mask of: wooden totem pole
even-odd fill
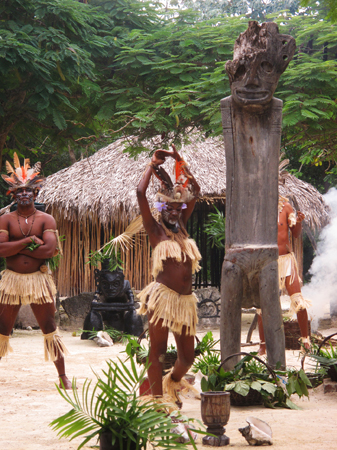
[[[221,348],[222,360],[232,354],[240,352],[241,336],[241,308],[257,307],[262,309],[262,314],[268,361],[274,367],[278,361],[285,367],[285,353],[283,324],[279,296],[277,259],[278,255],[277,237],[278,205],[278,174],[282,113],[282,101],[273,97],[280,76],[284,71],[292,58],[296,47],[294,37],[279,34],[277,25],[271,22],[260,25],[256,21],[251,21],[246,31],[239,36],[235,43],[233,61],[226,62],[226,70],[229,77],[232,95],[221,100],[222,121],[225,147],[227,171],[226,186],[226,233],[225,256],[222,270],[221,293],[222,302],[221,311]],[[225,368],[230,369],[238,362],[239,356],[229,360]]]

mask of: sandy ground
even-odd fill
[[[10,342],[15,352],[0,361],[0,450],[75,450],[79,444],[79,439],[70,442],[64,438],[59,439],[56,434],[49,426],[51,421],[69,410],[70,406],[62,399],[54,386],[57,381],[56,370],[52,363],[45,363],[43,357],[43,339],[40,331],[16,330]],[[226,427],[226,434],[230,439],[230,447],[246,449],[248,445],[237,429],[246,425],[245,419],[249,416],[254,416],[266,421],[272,427],[275,450],[337,450],[337,428],[336,424],[337,404],[337,393],[324,394],[322,386],[310,391],[310,399],[301,399],[294,395],[292,399],[302,410],[268,409],[261,407],[232,407],[229,422]],[[71,353],[67,358],[66,367],[69,378],[76,377],[79,390],[86,378],[94,378],[91,370],[98,371],[105,368],[107,359],[113,359],[118,356],[124,358],[124,345],[118,344],[108,348],[99,348],[93,341],[81,341],[79,336],[74,337],[71,332],[61,332]],[[200,400],[189,399],[184,402],[182,412],[190,417],[200,418]],[[298,351],[287,351],[287,365],[299,366]],[[211,448],[203,446],[198,439],[198,449]],[[242,349],[249,351],[258,349],[256,346]],[[253,343],[258,341],[256,332],[253,333]],[[202,337],[206,330],[200,330],[197,336]],[[86,450],[95,445],[94,440],[90,446],[82,447]],[[335,330],[324,330],[325,336]],[[212,330],[215,337],[219,335],[218,330]],[[245,342],[246,330],[245,329],[242,342]],[[251,319],[247,314],[246,321]]]

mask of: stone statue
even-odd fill
[[[239,36],[235,43],[233,61],[226,62],[226,70],[229,77],[232,95],[221,100],[222,122],[225,146],[227,171],[226,204],[226,233],[225,258],[222,270],[221,343],[222,359],[232,354],[240,352],[241,334],[241,307],[254,307],[262,308],[268,359],[269,363],[275,366],[278,361],[285,366],[284,335],[279,297],[277,265],[278,254],[277,237],[278,193],[278,171],[282,114],[282,101],[273,97],[279,78],[291,60],[295,51],[295,41],[291,36],[279,34],[277,25],[271,22],[260,25],[256,21],[251,21],[246,31]],[[239,357],[229,359],[226,369],[231,369],[238,361]]]
[[[83,329],[86,330],[80,337],[87,340],[89,336],[87,331],[96,330],[102,330],[104,324],[109,327],[132,335],[139,336],[143,331],[143,326],[141,317],[137,315],[136,310],[133,293],[129,281],[124,279],[124,273],[120,270],[110,271],[107,264],[102,263],[102,270],[95,269],[95,274],[96,290],[95,297],[92,303],[90,312],[85,319]]]

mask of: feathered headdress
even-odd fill
[[[7,192],[7,195],[13,193],[16,189],[24,187],[29,187],[33,189],[40,189],[44,180],[43,177],[38,176],[40,172],[42,163],[38,162],[31,168],[30,164],[30,160],[26,158],[24,160],[24,165],[20,167],[20,161],[15,151],[13,158],[14,169],[8,161],[6,161],[6,168],[8,175],[2,174],[1,175],[5,182],[11,186]]]
[[[171,202],[186,203],[192,200],[195,196],[191,183],[189,182],[191,177],[187,167],[187,163],[183,160],[179,160],[181,161],[176,161],[175,168],[175,184],[173,184],[171,178],[163,168],[158,166],[151,166],[154,168],[154,172],[157,177],[161,182],[161,186],[157,194],[157,202]]]

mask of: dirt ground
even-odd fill
[[[0,361],[0,450],[75,450],[79,444],[80,440],[69,441],[63,438],[59,439],[49,425],[52,420],[69,411],[70,407],[61,397],[54,386],[57,381],[56,370],[52,363],[45,363],[43,357],[43,339],[40,331],[16,330],[10,342],[15,351]],[[292,400],[303,409],[297,410],[277,409],[273,410],[262,407],[232,407],[229,422],[226,427],[226,434],[230,439],[230,447],[246,449],[248,445],[237,429],[246,425],[245,419],[249,416],[257,417],[267,422],[272,427],[275,450],[337,450],[337,428],[336,424],[337,404],[337,393],[324,394],[322,386],[310,391],[310,399],[303,399],[293,396]],[[106,360],[118,357],[124,358],[125,354],[120,354],[124,349],[124,345],[118,344],[108,348],[100,348],[92,341],[81,341],[79,336],[72,336],[71,332],[61,331],[65,342],[71,353],[66,359],[66,370],[69,378],[76,377],[79,390],[86,378],[94,378],[92,370],[99,372],[106,367]],[[184,402],[182,412],[190,417],[200,418],[200,400],[189,399]],[[287,366],[299,366],[298,351],[287,351]],[[326,335],[337,331],[337,329],[319,330]],[[246,328],[251,319],[250,315],[245,315]],[[199,330],[198,336],[202,337],[207,330]],[[253,342],[258,342],[256,330],[253,335]],[[210,449],[201,445],[199,437],[198,449]],[[242,350],[253,351],[258,347],[249,347]],[[90,446],[82,447],[86,450],[95,445],[94,440]],[[245,339],[247,329],[243,329],[243,343]],[[219,336],[218,330],[212,330],[215,337]]]

